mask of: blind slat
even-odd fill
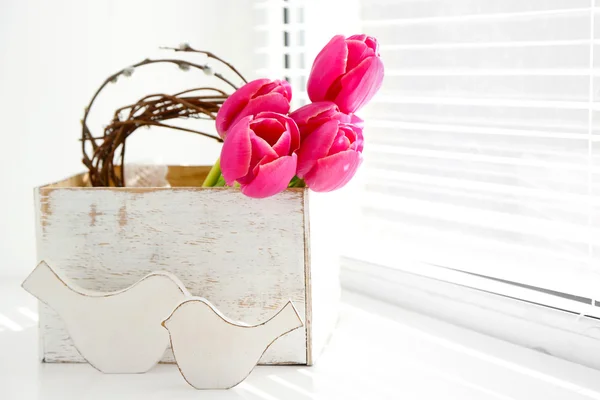
[[[514,99],[465,98],[439,97],[411,97],[400,95],[387,95],[383,94],[374,99],[374,103],[399,104],[415,104],[456,105],[465,105],[475,107],[499,107],[522,108],[537,108],[560,109],[585,110],[593,110],[600,111],[600,103],[579,102],[555,101],[524,100]]]
[[[582,225],[545,220],[505,213],[484,210],[429,201],[411,199],[400,196],[387,196],[373,193],[369,193],[364,196],[365,203],[375,205],[381,209],[396,211],[409,211],[419,214],[423,213],[427,216],[454,221],[458,223],[466,223],[471,225],[488,226],[501,230],[529,234],[572,242],[585,242],[600,246],[600,228],[596,228]]]
[[[593,9],[590,7],[581,8],[531,11],[482,14],[474,14],[447,16],[437,16],[418,18],[371,19],[363,20],[363,26],[367,27],[380,26],[398,26],[423,24],[458,23],[467,23],[471,21],[481,22],[482,21],[488,22],[488,21],[524,19],[537,18],[551,18],[556,16],[577,15],[588,13]]]
[[[366,174],[367,178],[374,181],[383,182],[398,180],[409,182],[419,182],[425,185],[437,185],[464,189],[477,190],[500,194],[511,194],[517,196],[528,196],[541,199],[566,201],[574,204],[569,205],[573,207],[584,205],[587,206],[600,206],[600,199],[587,195],[581,195],[563,191],[550,191],[546,190],[521,187],[514,185],[505,185],[476,181],[472,181],[448,177],[440,178],[431,175],[415,174],[398,171],[369,168]]]
[[[468,133],[487,135],[500,135],[544,138],[570,139],[579,140],[589,140],[589,134],[573,132],[554,132],[542,130],[499,128],[487,126],[474,126],[447,124],[441,124],[421,123],[406,121],[400,121],[378,120],[367,120],[365,124],[367,128],[394,128],[443,132]]]
[[[377,145],[371,145],[369,148],[371,152],[385,154],[408,155],[447,159],[454,159],[503,164],[507,165],[536,167],[560,170],[583,171],[596,174],[600,173],[600,165],[596,166],[588,166],[586,162],[581,164],[548,162],[532,159],[486,155],[467,153],[461,153],[449,151],[423,149],[407,148]]]
[[[370,235],[368,241],[389,245],[395,241],[396,245],[382,252],[390,257],[387,264],[402,264],[405,257],[455,269],[484,274],[498,278],[512,280],[550,289],[562,290],[560,281],[552,281],[552,285],[544,286],[542,277],[536,281],[535,275],[541,270],[566,277],[582,271],[597,273],[597,269],[590,265],[590,256],[584,247],[571,245],[568,243],[530,238],[528,242],[521,240],[515,235],[494,235],[494,230],[473,229],[472,226],[447,224],[441,228],[438,220],[432,219],[428,225],[408,213],[404,213],[407,217],[400,223],[390,218],[385,218],[384,212],[381,219],[371,219],[361,224],[361,228]],[[518,278],[521,270],[526,271],[527,281]],[[482,256],[477,262],[461,265],[461,256],[464,261],[473,261]],[[571,288],[576,288],[579,280],[570,280]],[[570,270],[562,268],[565,262],[569,262]],[[448,261],[443,260],[448,255]],[[391,256],[395,251],[396,257]]]
[[[595,67],[592,71],[588,68],[552,69],[554,68],[515,68],[511,69],[489,68],[472,69],[468,68],[460,69],[394,69],[392,65],[386,69],[386,76],[399,76],[404,77],[427,76],[442,76],[446,77],[463,76],[548,76],[552,77],[571,76],[600,76],[600,69]]]
[[[572,39],[568,40],[538,40],[528,41],[522,40],[506,41],[484,42],[463,42],[453,43],[399,44],[394,44],[390,43],[381,45],[380,50],[388,54],[393,51],[406,50],[434,50],[457,49],[486,49],[509,48],[536,47],[554,47],[590,45],[591,44],[600,44],[600,39]]]

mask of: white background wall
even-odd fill
[[[0,198],[1,251],[0,278],[4,275],[24,276],[35,264],[33,188],[84,170],[79,142],[80,118],[93,93],[106,77],[117,70],[147,57],[172,56],[170,52],[156,50],[160,46],[176,46],[185,41],[197,48],[210,50],[230,61],[249,78],[254,78],[252,29],[254,12],[251,0],[225,0],[213,1],[191,0],[161,1],[153,0],[101,1],[51,0],[0,0],[0,163],[0,178],[2,194]],[[180,72],[173,66],[158,66],[136,71],[132,78],[109,87],[99,100],[91,117],[90,129],[99,135],[117,107],[134,102],[143,95],[162,91],[172,93],[182,89],[201,86],[210,83],[201,72]],[[218,154],[219,145],[189,133],[143,130],[133,135],[128,145],[127,160],[184,164],[211,164]],[[203,58],[190,56],[199,63]]]

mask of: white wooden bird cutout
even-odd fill
[[[164,272],[153,272],[128,288],[120,291],[108,293],[93,292],[82,288],[71,282],[67,283],[43,260],[22,284],[23,288],[56,311],[64,321],[70,336],[81,355],[94,367],[104,373],[143,373],[150,369],[160,360],[169,344],[169,336],[161,326],[161,321],[184,299],[190,295],[181,282],[174,275]]]
[[[197,389],[228,389],[243,381],[250,373],[268,347],[279,337],[302,326],[302,321],[291,300],[270,319],[264,323],[252,326],[230,320],[204,298],[194,297],[184,301],[176,307],[171,315],[163,322],[163,326],[169,331],[171,343],[176,361],[183,377],[189,384]]]

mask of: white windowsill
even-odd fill
[[[247,380],[233,390],[199,393],[186,385],[174,365],[159,365],[148,373],[139,375],[103,375],[86,364],[42,364],[38,363],[36,323],[19,308],[36,309],[34,300],[15,285],[0,287],[0,313],[23,329],[17,332],[3,325],[0,334],[0,399],[54,399],[188,399],[208,398],[223,399],[398,399],[502,399],[507,400],[600,399],[600,372],[538,352],[518,346],[418,314],[350,292],[344,292],[339,324],[325,352],[314,367],[285,366],[277,367],[257,367]]]
[[[419,267],[408,270],[366,262],[353,258],[343,258],[341,272],[342,285],[345,289],[357,291],[366,296],[378,299],[403,308],[506,341],[596,369],[600,371],[600,320],[587,317],[507,296],[503,296],[485,290],[448,282],[418,273]]]

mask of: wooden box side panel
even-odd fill
[[[125,288],[152,271],[165,270],[177,275],[193,294],[207,298],[229,317],[252,324],[263,322],[291,298],[303,320],[307,321],[305,270],[304,202],[305,190],[289,190],[271,198],[258,200],[243,196],[238,190],[181,188],[168,189],[132,188],[40,188],[36,196],[38,260],[46,260],[78,284],[90,290],[111,291]],[[72,344],[61,320],[51,309],[40,306],[41,350],[45,361],[83,361]],[[262,357],[261,363],[292,363],[303,364],[307,363],[306,330],[297,330],[276,341]],[[172,361],[172,354],[168,350],[163,361]]]
[[[340,265],[340,258],[344,244],[344,233],[349,231],[348,223],[352,221],[344,212],[342,206],[345,200],[342,190],[328,193],[309,193],[307,204],[311,208],[306,214],[308,220],[305,226],[309,229],[310,239],[307,253],[310,269],[310,285],[307,291],[311,312],[310,337],[310,352],[307,363],[312,364],[318,359],[335,329],[338,319],[341,290],[339,277]]]

